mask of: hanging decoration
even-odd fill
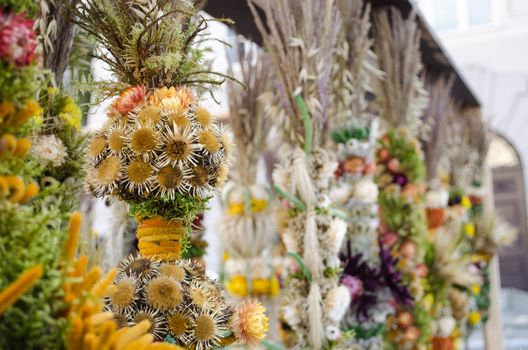
[[[385,78],[375,82],[376,104],[381,118],[387,129],[378,141],[376,179],[379,189],[378,199],[381,213],[380,238],[385,249],[389,249],[398,260],[398,268],[402,273],[402,279],[410,289],[412,298],[397,302],[396,314],[388,317],[384,334],[388,345],[394,349],[426,349],[430,344],[431,329],[430,302],[425,296],[428,270],[424,260],[428,244],[423,197],[425,189],[425,170],[423,154],[416,137],[424,132],[420,118],[428,102],[428,97],[420,77],[421,68],[421,57],[419,48],[420,34],[415,16],[412,12],[406,20],[397,9],[390,8],[376,14],[374,22],[374,46],[380,69],[385,72]]]
[[[274,302],[270,299],[279,295],[280,289],[274,258],[278,236],[273,224],[270,187],[258,181],[259,162],[269,143],[268,138],[271,127],[268,111],[272,78],[270,74],[271,64],[268,57],[256,47],[244,41],[241,37],[236,37],[234,46],[236,51],[235,60],[229,63],[229,74],[235,76],[238,66],[240,79],[246,85],[245,89],[233,82],[228,82],[229,110],[229,123],[232,128],[237,149],[237,160],[231,175],[232,181],[226,187],[223,198],[225,214],[220,224],[220,232],[225,248],[226,257],[224,267],[227,291],[236,298],[251,296],[257,297],[269,306],[268,310],[274,310]]]
[[[288,281],[284,294],[282,312],[284,341],[286,345],[319,350],[333,347],[345,340],[346,335],[341,334],[339,327],[350,302],[350,294],[347,288],[339,283],[340,262],[338,254],[346,233],[346,223],[337,216],[328,195],[330,182],[337,165],[333,155],[324,148],[328,140],[330,122],[334,110],[331,80],[340,23],[337,7],[330,1],[311,1],[255,0],[250,2],[250,7],[271,59],[276,77],[277,102],[273,106],[275,110],[272,114],[275,123],[280,129],[285,144],[279,151],[279,163],[273,174],[275,191],[282,200],[279,221],[279,230],[289,255],[292,259]],[[261,9],[266,19],[260,17],[257,7]]]

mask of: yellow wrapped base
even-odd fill
[[[142,220],[139,224],[137,231],[138,245],[140,254],[148,258],[153,258],[167,261],[179,259],[181,255],[182,243],[185,232],[185,224],[180,220],[167,220],[160,217],[150,219]]]

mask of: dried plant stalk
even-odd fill
[[[411,13],[407,19],[403,18],[399,10],[392,7],[374,14],[374,46],[378,59],[379,67],[385,74],[385,79],[376,83],[376,103],[381,117],[393,128],[406,127],[415,135],[419,133],[421,126],[421,118],[424,110],[427,106],[428,96],[422,80],[419,75],[422,69],[420,49],[420,33],[415,13]]]
[[[246,85],[245,89],[237,83],[229,82],[227,86],[229,101],[229,120],[237,147],[237,165],[232,172],[232,178],[238,183],[246,186],[255,183],[257,163],[266,148],[268,135],[271,127],[271,122],[268,115],[269,111],[271,83],[272,85],[271,63],[268,56],[256,47],[244,41],[241,37],[237,37],[235,42],[236,58],[235,62],[229,61],[229,76],[238,76],[240,81]]]
[[[275,86],[280,100],[280,111],[275,112],[277,125],[283,125],[285,140],[292,144],[304,144],[304,127],[301,111],[295,100],[295,96],[300,95],[306,103],[313,122],[314,129],[313,144],[320,145],[324,143],[327,137],[329,128],[328,124],[333,105],[332,88],[332,67],[334,63],[336,47],[341,20],[333,0],[249,0],[249,4],[255,19],[257,27],[263,37],[264,44],[269,53],[276,72],[277,81]],[[265,19],[261,18],[257,10],[257,6],[264,12]]]
[[[336,101],[337,107],[336,124],[341,125],[352,119],[364,119],[365,123],[373,116],[367,111],[369,102],[367,98],[368,93],[373,93],[373,80],[381,78],[382,72],[376,69],[376,56],[372,49],[373,41],[369,34],[371,28],[370,17],[371,9],[370,4],[365,5],[364,0],[336,0],[341,15],[342,27],[340,33],[337,61],[334,76]]]
[[[443,166],[445,170],[446,165],[447,137],[448,137],[447,124],[453,117],[457,108],[456,103],[449,95],[454,83],[454,76],[438,78],[434,83],[430,83],[428,87],[430,102],[428,107],[424,116],[424,124],[428,126],[429,131],[426,138],[422,142],[424,152],[427,171],[427,181],[437,179],[439,171]]]

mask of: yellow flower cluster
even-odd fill
[[[265,199],[251,198],[249,207],[250,213],[257,213],[261,212],[267,208],[269,202]],[[246,207],[245,203],[228,203],[227,214],[233,216],[238,215],[242,215],[246,213]]]
[[[27,184],[24,181],[21,177],[13,175],[7,176],[0,176],[0,198],[5,198],[13,203],[23,204],[27,202],[36,195],[38,194],[40,189],[38,184],[35,182],[31,182]]]
[[[479,323],[480,323],[482,317],[479,311],[472,311],[469,315],[468,320],[469,324],[473,326],[478,324]]]
[[[467,236],[467,237],[472,238],[475,236],[475,226],[472,222],[468,222],[464,224],[464,231]]]
[[[41,114],[41,108],[36,100],[30,100],[23,106],[21,108],[17,108],[13,103],[9,102],[4,102],[0,103],[0,122],[4,127],[18,126],[23,125],[29,118],[37,116]]]
[[[75,102],[73,98],[67,95],[67,100],[65,105],[59,116],[62,119],[66,122],[66,124],[74,128],[78,131],[80,130],[81,126],[82,113],[80,108]]]
[[[245,297],[249,295],[256,296],[277,296],[280,292],[280,286],[278,278],[274,276],[269,279],[259,278],[255,278],[248,281],[245,275],[235,275],[226,283],[226,287],[227,291],[233,295],[241,297]]]

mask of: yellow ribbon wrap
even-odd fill
[[[182,220],[169,220],[159,217],[148,219],[140,221],[137,231],[138,245],[140,254],[146,257],[164,260],[175,260],[180,258],[181,254],[183,240],[185,232],[185,226]]]

